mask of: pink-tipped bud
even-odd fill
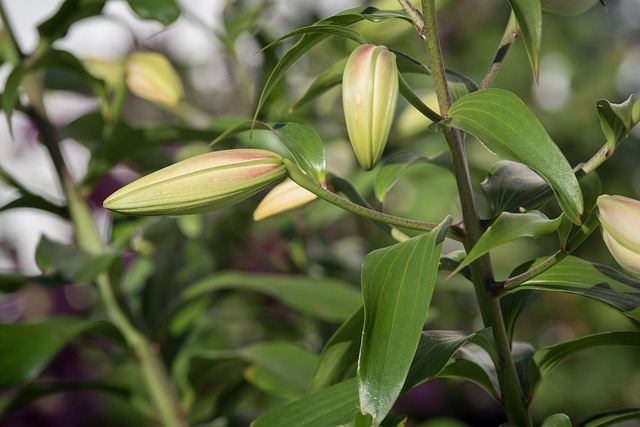
[[[253,149],[236,149],[219,151],[200,155],[184,160],[141,178],[125,186],[108,197],[103,204],[105,208],[122,213],[136,215],[176,215],[200,213],[218,209],[238,203],[270,185],[280,181],[286,173],[282,157],[269,151]]]
[[[620,196],[601,195],[597,200],[597,204],[599,211],[599,217],[602,228],[603,239],[609,250],[612,255],[623,268],[636,276],[640,277],[640,201]]]
[[[343,104],[346,124],[351,144],[358,160],[363,169],[368,170],[373,169],[383,153],[394,117],[399,89],[398,76],[395,55],[388,50],[385,46],[361,45],[354,50],[347,61],[344,72],[342,84],[343,90]]]

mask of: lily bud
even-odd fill
[[[132,54],[127,60],[126,65],[126,78],[128,87],[133,94],[141,98],[154,102],[171,106],[175,106],[183,98],[184,90],[180,79],[176,71],[166,57],[156,52],[141,52]]]
[[[226,207],[242,201],[268,186],[281,180],[286,173],[282,157],[269,151],[254,149],[236,149],[212,152],[196,156],[179,162],[132,182],[109,196],[102,205],[106,208],[121,213],[136,215],[178,215],[200,213]]]
[[[620,196],[601,195],[597,200],[597,205],[599,209],[599,219],[602,226],[603,239],[611,254],[622,267],[633,275],[640,277],[640,201]]]
[[[342,84],[343,90],[343,104],[346,124],[351,144],[358,160],[363,169],[368,170],[373,169],[383,153],[387,140],[395,112],[399,87],[398,80],[398,73],[395,56],[385,46],[361,45],[354,50],[347,61],[344,72]]]
[[[256,222],[278,214],[290,211],[303,206],[317,199],[317,196],[300,186],[290,179],[286,179],[274,187],[263,199],[254,212],[253,217]]]

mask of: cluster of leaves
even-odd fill
[[[496,366],[502,363],[491,327],[472,332],[423,330],[440,269],[468,276],[468,265],[494,249],[518,239],[558,235],[557,253],[515,268],[510,280],[494,283],[495,300],[500,303],[524,401],[531,402],[540,383],[558,365],[581,350],[608,345],[640,346],[640,332],[620,331],[592,334],[538,349],[514,339],[516,320],[544,292],[572,293],[603,302],[635,321],[640,320],[640,283],[607,266],[568,255],[595,227],[594,205],[601,185],[591,172],[614,151],[638,121],[640,104],[631,97],[621,105],[602,100],[596,104],[607,144],[601,156],[575,171],[528,106],[513,92],[492,88],[479,90],[478,83],[458,72],[446,70],[454,102],[445,120],[429,108],[407,82],[409,75],[430,76],[429,65],[397,49],[401,91],[407,102],[435,123],[431,128],[436,133],[444,126],[469,133],[502,159],[489,169],[481,186],[490,211],[483,236],[462,260],[458,253],[442,253],[445,237],[461,240],[460,228],[449,216],[410,240],[393,225],[378,223],[384,232],[401,242],[371,252],[365,257],[360,279],[361,293],[347,280],[327,277],[304,268],[306,254],[298,248],[308,242],[292,236],[287,244],[302,253],[284,261],[295,265],[284,274],[245,273],[228,269],[241,261],[229,255],[234,249],[243,254],[249,216],[240,208],[239,215],[186,217],[178,220],[114,218],[111,244],[97,253],[79,245],[64,245],[43,238],[35,256],[44,275],[30,278],[17,273],[0,275],[4,292],[15,292],[36,281],[56,286],[94,282],[105,274],[115,279],[117,299],[133,313],[134,324],[158,344],[181,410],[191,425],[234,414],[228,409],[241,392],[260,401],[244,421],[255,418],[254,426],[305,425],[402,425],[407,421],[389,414],[399,396],[434,378],[455,377],[476,383],[499,402],[504,396]],[[58,136],[74,138],[92,151],[90,168],[79,187],[90,193],[113,167],[124,162],[141,171],[155,170],[174,160],[165,145],[197,141],[254,146],[272,144],[275,136],[312,187],[341,189],[345,206],[369,207],[351,186],[329,173],[320,128],[280,121],[275,97],[285,76],[302,57],[322,41],[342,38],[363,44],[370,41],[352,26],[366,21],[381,26],[390,21],[413,22],[406,13],[366,7],[351,9],[262,43],[265,50],[294,36],[302,36],[271,66],[253,118],[222,118],[203,130],[181,122],[134,127],[124,118],[117,91],[89,72],[81,60],[52,46],[76,21],[100,14],[106,1],[66,0],[57,13],[39,27],[40,47],[31,55],[3,55],[13,67],[1,98],[8,121],[16,111],[41,121],[47,117],[31,105],[20,103],[20,91],[28,92],[31,77],[44,71],[45,89],[61,89],[46,75],[60,71],[81,83],[72,88],[100,98],[101,108],[78,118],[64,127]],[[95,317],[51,317],[42,322],[1,324],[0,337],[6,349],[0,357],[0,386],[12,388],[1,398],[0,409],[5,414],[31,403],[51,392],[92,390],[127,401],[151,423],[159,410],[152,405],[154,391],[140,386],[142,376],[132,356],[115,369],[116,359],[133,351],[125,331]],[[104,355],[113,376],[68,384],[46,379],[43,372],[59,351],[81,334],[106,338],[105,347],[118,356]],[[382,206],[399,178],[414,164],[450,168],[448,156],[402,151],[379,166],[372,184],[377,203]],[[539,1],[511,0],[511,5],[536,79],[541,46],[542,9]],[[30,192],[4,172],[1,177],[20,191],[21,196],[0,209],[39,208],[67,219],[74,218],[73,206],[58,206]],[[340,83],[346,58],[323,72],[291,107],[292,114]],[[181,13],[173,1],[128,1],[139,17],[169,24]],[[631,408],[586,419],[581,426],[603,426],[640,416],[640,410]],[[233,39],[255,23],[258,8],[227,22],[227,36]],[[239,319],[235,311],[281,310],[288,308],[268,326],[254,315]],[[543,426],[572,425],[566,414],[547,417]],[[326,342],[317,342],[327,324],[340,325]],[[347,277],[348,273],[327,259],[324,264]],[[312,225],[315,233],[328,222],[325,218]],[[283,231],[296,234],[288,224]],[[327,206],[315,207],[324,215]],[[226,242],[210,249],[211,242]]]

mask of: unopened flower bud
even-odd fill
[[[154,102],[171,106],[175,106],[183,98],[184,90],[180,79],[176,71],[166,57],[159,53],[155,52],[139,52],[133,54],[127,59],[126,66],[126,78],[128,87],[133,94],[141,98]]]
[[[372,170],[383,153],[387,140],[395,112],[399,87],[398,80],[398,74],[395,55],[384,46],[366,45],[361,45],[354,50],[347,61],[343,76],[343,104],[346,124],[352,147],[361,166],[366,170]]]
[[[286,212],[290,211],[303,206],[317,199],[317,196],[300,186],[290,179],[286,179],[274,187],[263,199],[256,209],[253,216],[254,220],[257,221]]]
[[[232,205],[244,200],[259,191],[281,180],[286,173],[282,157],[269,151],[254,149],[237,149],[211,152],[193,157],[179,162],[132,182],[114,193],[103,202],[105,208],[121,213],[137,215],[176,215],[200,213],[217,209]]]
[[[602,227],[603,239],[609,250],[612,255],[623,268],[636,276],[640,277],[640,201],[620,196],[601,195],[597,200],[597,205],[599,209],[599,217]]]

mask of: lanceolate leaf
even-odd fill
[[[220,290],[229,289],[253,291],[262,293],[276,299],[294,309],[319,319],[333,322],[346,320],[361,304],[361,298],[355,288],[341,281],[330,279],[312,279],[305,276],[250,274],[244,274],[232,272],[221,272],[206,278],[186,288],[181,297],[181,303],[186,305],[197,304],[203,299]]]
[[[297,109],[341,83],[344,70],[348,57],[346,57],[341,60],[336,62],[329,68],[319,75],[312,83],[303,95],[290,107],[290,111],[293,111]]]
[[[578,424],[577,427],[603,427],[613,425],[619,425],[621,422],[634,419],[640,419],[640,408],[626,408],[628,409],[623,409],[600,414],[592,417]]]
[[[606,139],[609,151],[609,155],[613,154],[616,147],[628,136],[630,131],[635,125],[633,114],[634,102],[635,96],[631,95],[627,100],[620,104],[614,104],[604,99],[597,101],[597,106],[601,127]]]
[[[491,250],[505,244],[523,237],[539,238],[545,235],[552,233],[558,228],[562,221],[562,217],[551,220],[539,211],[531,211],[526,213],[516,214],[507,212],[503,212],[496,220],[486,231],[466,257],[454,271],[452,275],[456,273]]]
[[[387,248],[374,251],[367,256],[364,262],[362,272],[362,288],[365,316],[358,370],[359,407],[362,414],[372,416],[374,425],[379,425],[390,410],[402,389],[421,335],[435,284],[442,243],[452,219],[449,217],[433,231]]]
[[[570,418],[565,414],[555,414],[545,418],[541,426],[542,427],[573,427]]]
[[[49,44],[60,38],[65,36],[69,28],[76,22],[86,18],[100,14],[107,0],[65,0],[63,4],[53,16],[38,26],[38,31],[42,40],[47,40]]]
[[[153,19],[165,25],[171,24],[173,22],[179,17],[181,12],[175,0],[128,0],[129,5],[134,12],[142,19]]]
[[[516,292],[523,289],[528,289],[578,294],[604,302],[614,307],[633,319],[640,320],[640,282],[625,276],[616,270],[607,266],[589,262],[576,257],[569,256],[548,270],[515,288]],[[529,269],[544,259],[539,259],[530,263],[525,267]]]
[[[549,188],[546,182],[536,173],[524,164],[507,160],[501,160],[496,163],[488,170],[486,179],[481,184],[482,188],[488,200],[492,210],[493,215],[497,215],[505,211],[516,211],[526,202],[532,199]]]
[[[541,48],[542,26],[542,10],[540,0],[509,0],[516,17],[521,30],[522,37],[531,65],[536,82],[539,75],[539,60]]]
[[[357,399],[357,386],[355,378],[343,382],[336,384],[279,408],[259,418],[251,423],[251,427],[281,427],[300,426],[331,427],[346,424],[353,419],[353,415],[356,409]]]
[[[52,275],[60,277],[65,281],[71,284],[80,284],[92,281],[102,272],[106,270],[115,260],[120,255],[116,252],[107,253],[98,255],[85,252],[73,246],[51,241],[45,236],[43,236],[36,250],[36,261],[40,269],[47,275]]]
[[[567,160],[540,123],[523,102],[515,95],[508,91],[491,88],[466,95],[454,103],[451,108],[449,126],[460,129],[475,136],[489,149],[505,159],[523,163],[537,172],[553,189],[561,207],[574,224],[580,224],[580,216],[583,211],[583,200],[578,182]]]
[[[378,201],[382,202],[390,189],[395,185],[403,171],[412,165],[418,162],[423,162],[432,163],[444,166],[449,165],[450,159],[448,151],[435,156],[430,156],[424,153],[416,152],[404,152],[390,158],[380,167],[377,173],[374,184],[374,190],[375,196]]]
[[[106,323],[73,318],[50,318],[44,323],[26,323],[0,324],[0,340],[4,349],[0,353],[0,387],[23,383],[36,378],[62,348],[75,337],[81,333],[86,331],[105,327]]]
[[[361,306],[352,316],[343,323],[327,342],[320,353],[310,384],[308,392],[313,393],[355,376],[359,352],[364,320],[364,314],[363,309]]]
[[[571,356],[580,351],[599,346],[608,345],[620,345],[640,347],[640,331],[620,331],[616,332],[605,332],[586,336],[551,346],[540,349],[536,352],[529,366],[528,373],[530,388],[530,395],[534,392],[536,387],[541,379],[547,375],[561,363]]]
[[[406,392],[417,385],[436,377],[447,365],[456,352],[475,335],[461,332],[451,331],[423,331],[417,349],[402,391]]]

